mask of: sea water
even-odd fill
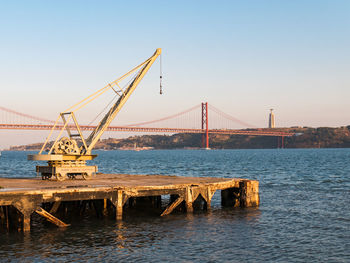
[[[213,196],[211,212],[197,212],[192,215],[177,213],[164,217],[141,214],[126,215],[123,220],[119,222],[106,218],[91,217],[72,222],[71,226],[63,230],[55,227],[41,224],[34,225],[30,233],[0,232],[0,262],[7,262],[165,262],[169,261],[184,262],[350,262],[350,149],[272,149],[270,150],[170,150],[132,151],[95,151],[99,156],[94,162],[102,173],[153,174],[188,176],[203,176],[233,178],[237,177],[260,180],[260,208],[221,208],[219,191]],[[35,177],[35,162],[25,160],[28,152],[13,152],[3,151],[0,160],[0,177]]]

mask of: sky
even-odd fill
[[[228,114],[259,127],[267,127],[269,108],[274,108],[277,127],[304,126],[318,127],[323,126],[335,127],[349,125],[350,69],[350,1],[345,0],[243,1],[91,1],[34,1],[0,1],[0,106],[48,119],[56,119],[58,113],[117,78],[152,55],[156,48],[162,48],[163,96],[159,96],[159,62],[155,63],[117,117],[119,123],[132,123],[152,120],[176,113],[206,101]],[[0,134],[0,149],[13,145],[43,141],[48,132],[13,131],[3,130]],[[90,109],[91,116],[101,110]]]

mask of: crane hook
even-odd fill
[[[160,95],[164,94],[163,93],[162,88],[162,76],[160,76]]]
[[[163,93],[162,86],[162,55],[160,55],[160,95],[164,94]]]

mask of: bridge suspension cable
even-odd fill
[[[175,118],[190,112],[196,109],[199,109],[201,105],[199,104],[198,104],[186,110],[170,116],[165,117],[158,119],[155,120],[138,123],[125,125],[122,126],[131,127],[135,127],[144,125],[151,124],[159,122],[164,121]]]
[[[50,120],[34,116],[27,114],[12,110],[13,109],[10,109],[0,106],[0,110],[13,114],[23,117],[38,121],[49,123],[55,123],[55,121]]]
[[[242,125],[247,128],[258,128],[254,125],[252,125],[243,121],[240,120],[222,111],[211,104],[209,104],[209,110],[213,111],[224,118],[239,124]]]

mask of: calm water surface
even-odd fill
[[[139,214],[129,215],[120,223],[109,219],[86,218],[72,222],[72,226],[64,230],[48,225],[34,225],[31,233],[0,233],[0,262],[68,262],[72,261],[91,262],[114,262],[118,261],[157,262],[171,261],[188,262],[350,262],[350,149],[286,149],[284,150],[217,150],[205,151],[197,150],[123,151],[97,152],[99,156],[96,161],[102,173],[157,174],[187,176],[238,177],[260,180],[261,205],[258,209],[220,208],[220,192],[214,194],[211,213],[200,212],[193,215],[175,214],[162,218],[156,216]],[[27,152],[3,152],[0,158],[0,177],[35,177],[34,162],[26,161]]]

